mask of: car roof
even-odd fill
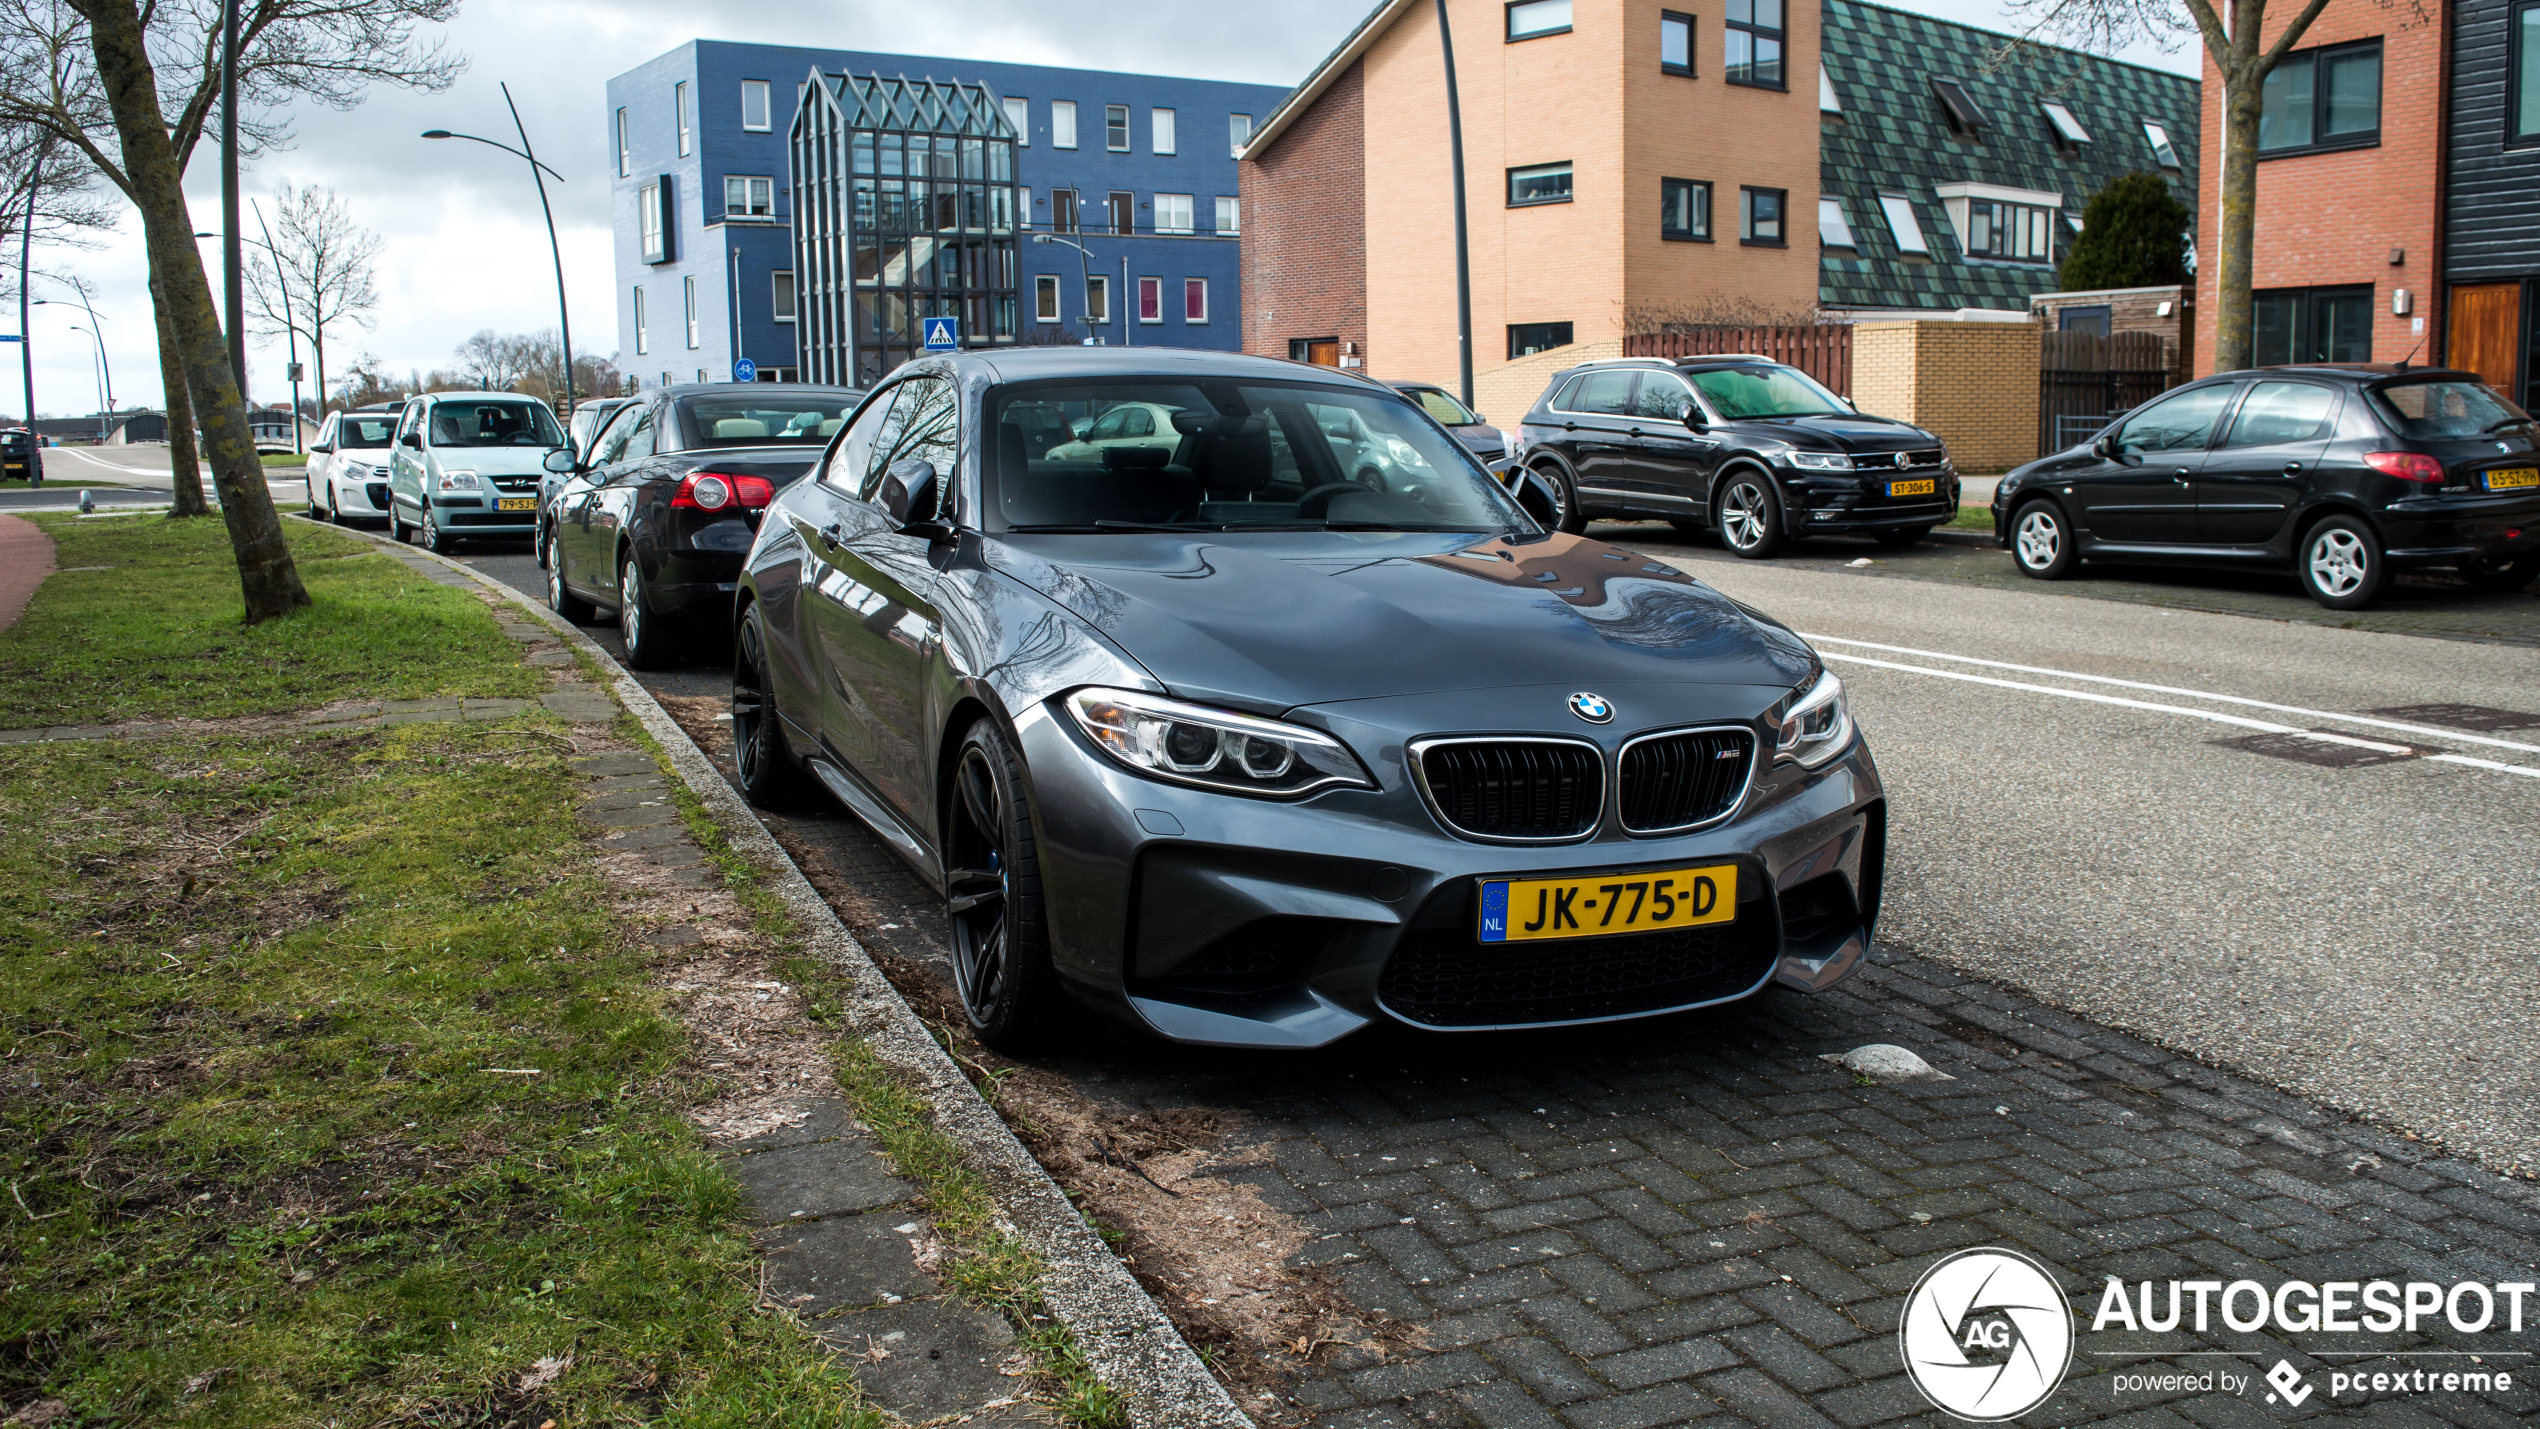
[[[2323,363],[2283,364],[2218,373],[2205,380],[2251,377],[2272,374],[2292,374],[2337,379],[2361,383],[2397,377],[2413,379],[2462,381],[2483,383],[2487,380],[2478,373],[2454,369],[2375,362],[2355,363]]]
[[[976,350],[947,355],[960,367],[978,366],[1000,381],[1024,381],[1071,377],[1150,377],[1183,380],[1211,377],[1288,382],[1307,381],[1339,388],[1385,392],[1385,385],[1351,372],[1291,360],[1220,351],[1155,347],[1141,348],[1069,346]]]
[[[742,391],[773,396],[817,394],[845,394],[861,396],[866,389],[839,385],[804,383],[688,383],[655,388],[647,395],[683,398],[713,395],[727,396]],[[641,396],[626,400],[643,400]]]

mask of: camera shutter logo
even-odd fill
[[[1899,1337],[1901,1354],[1912,1382],[1935,1406],[1956,1417],[1981,1422],[2007,1421],[2042,1404],[2060,1385],[2073,1359],[2075,1330],[2064,1292],[2045,1266],[2018,1251],[1978,1247],[1947,1255],[1923,1274],[1908,1297]]]

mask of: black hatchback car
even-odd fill
[[[2082,445],[2015,469],[1998,484],[1992,506],[1996,536],[2026,575],[2056,580],[2085,560],[2212,564],[2294,571],[2307,593],[2329,609],[2356,609],[2376,599],[2391,568],[2452,565],[2477,590],[2518,591],[2540,576],[2540,433],[2530,417],[2470,372],[2376,364],[2326,364],[2229,372],[2183,386],[2136,409]]]
[[[1628,358],[1588,362],[1557,375],[1522,421],[1516,490],[1540,521],[1575,533],[1591,518],[1666,519],[1688,532],[1715,530],[1734,553],[1751,559],[1774,555],[1793,537],[1864,534],[1889,545],[1909,545],[1957,514],[1958,478],[1940,437],[1901,422],[1865,414],[1797,369],[1753,355],[1716,355],[1680,359]]]

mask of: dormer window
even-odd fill
[[[1945,119],[1952,133],[1969,137],[1978,136],[1990,125],[1985,113],[1956,81],[1936,78],[1930,81],[1931,88],[1941,105]]]
[[[2059,148],[2076,148],[2091,142],[2091,137],[2066,105],[2054,102],[2044,102],[2041,107],[2055,136]]]
[[[2182,166],[2163,125],[2146,121],[2142,126],[2157,163],[2163,168],[2177,170]]]

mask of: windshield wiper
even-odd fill
[[[2509,427],[2532,424],[2533,420],[2530,416],[2515,416],[2501,419],[2483,429],[2482,435],[2489,435]]]

